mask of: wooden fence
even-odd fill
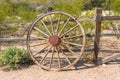
[[[102,21],[109,20],[120,20],[120,16],[102,16],[102,9],[101,8],[97,8],[96,11],[96,18],[95,22],[96,20],[95,30],[95,34],[94,47],[94,52],[93,61],[96,65],[97,64],[98,56],[99,51],[103,51],[110,52],[115,51],[113,52],[118,52],[118,54],[113,55],[105,58],[105,59],[102,60],[102,63],[105,63],[116,58],[120,57],[120,49],[115,50],[117,49],[108,49],[110,50],[106,49],[100,49],[99,46],[100,39],[101,33],[101,25]],[[120,34],[118,34],[116,35],[120,35]],[[109,36],[111,36],[110,34]],[[115,36],[115,35],[114,34],[114,36]]]
[[[97,64],[98,57],[99,51],[106,52],[117,52],[118,54],[113,55],[109,57],[107,57],[101,61],[103,62],[101,63],[105,63],[115,58],[120,57],[120,49],[100,49],[99,44],[101,35],[102,36],[120,36],[120,34],[101,34],[101,28],[102,26],[101,25],[102,21],[109,20],[120,20],[120,16],[102,16],[102,9],[101,8],[97,8],[96,11],[96,16],[93,20],[93,17],[92,19],[84,18],[80,19],[80,21],[95,21],[95,34],[93,34],[89,35],[91,34],[87,35],[86,33],[86,36],[90,37],[94,37],[94,49],[86,49],[86,51],[94,51],[93,59],[93,63],[96,64]],[[26,38],[0,38],[0,42],[12,42],[10,41],[15,42],[22,41],[26,41]],[[33,40],[37,39],[38,38],[33,38]]]

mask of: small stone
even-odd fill
[[[107,64],[102,64],[103,67],[107,66],[105,65]]]

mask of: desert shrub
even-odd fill
[[[29,65],[33,64],[33,62],[30,57],[27,51],[23,49],[20,49],[14,46],[15,47],[9,47],[6,49],[4,50],[6,51],[1,52],[0,55],[0,66],[5,67],[3,66],[8,66],[4,69],[10,70],[22,68],[20,67],[24,65]]]

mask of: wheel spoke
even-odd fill
[[[42,43],[30,45],[30,47],[38,46],[41,45],[48,44],[48,42],[43,42],[45,43]]]
[[[62,41],[63,43],[75,46],[82,47],[83,45],[70,42]]]
[[[74,29],[78,26],[79,26],[78,23],[77,25],[71,28],[60,36],[61,37],[62,37],[66,34],[73,30]]]
[[[52,34],[54,34],[54,28],[52,20],[52,16],[50,14],[49,17],[52,29]]]
[[[51,45],[48,45],[44,47],[39,51],[35,52],[33,56],[37,56],[35,55],[39,54],[45,49]]]
[[[34,29],[48,37],[50,36],[36,27],[34,27]]]
[[[48,50],[43,58],[40,62],[40,64],[44,61],[52,47],[52,45]]]
[[[56,34],[58,34],[59,26],[60,26],[61,16],[63,15],[59,14],[58,21],[57,25],[58,23],[56,30]]]
[[[83,37],[83,34],[79,35],[73,36],[70,36],[62,38],[63,40],[66,39],[71,39]]]
[[[62,28],[58,34],[58,36],[60,36],[62,32],[63,31],[70,20],[70,16]]]
[[[68,49],[69,52],[75,55],[76,53],[71,50],[67,45],[62,44],[63,47]]]
[[[52,56],[50,60],[50,67],[49,65],[50,69],[52,64],[54,54],[55,48],[56,47],[53,47],[52,54]]]
[[[31,39],[35,39],[42,40],[49,40],[47,38],[43,37],[42,37],[30,36]]]
[[[60,69],[61,67],[61,62],[59,52],[58,48],[56,47],[57,54],[58,58],[58,63]]]
[[[67,56],[64,51],[63,51],[61,46],[59,46],[60,49],[62,53],[65,57],[68,63],[71,64],[72,64]]]
[[[53,34],[51,33],[46,25],[42,19],[41,21],[45,28],[48,32],[51,36]]]

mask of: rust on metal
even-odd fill
[[[51,45],[55,46],[59,45],[61,41],[59,37],[57,35],[53,35],[49,37],[49,41]]]

